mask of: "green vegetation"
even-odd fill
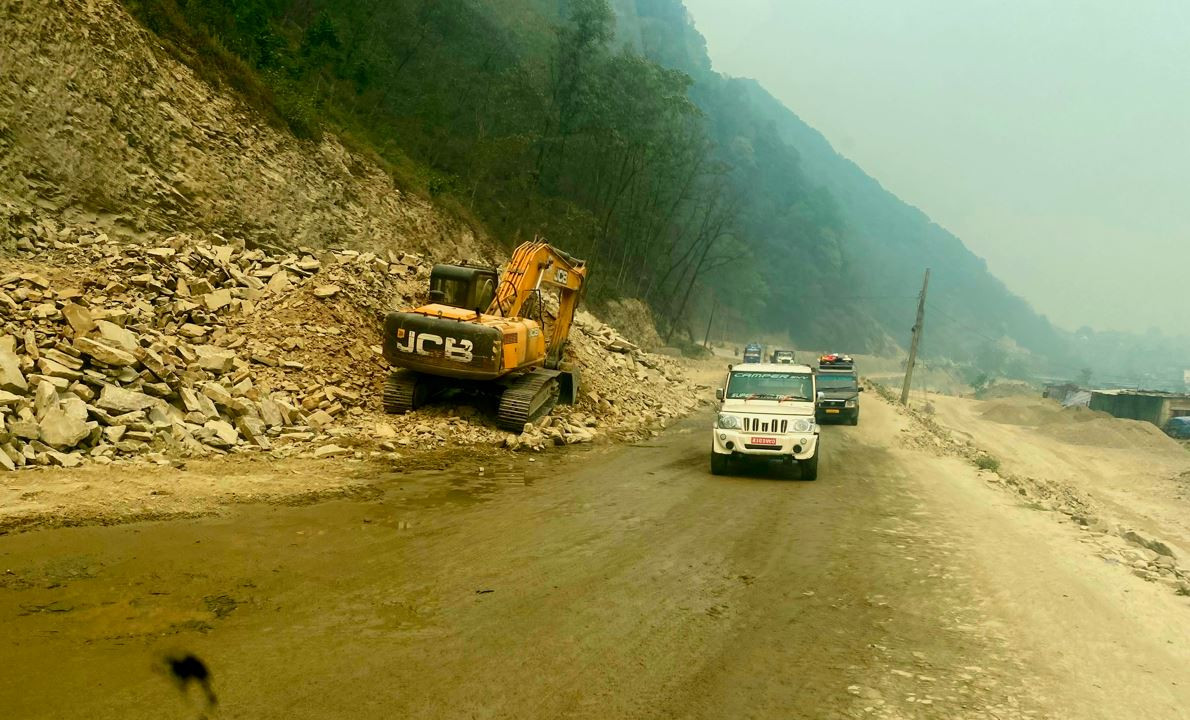
[[[993,472],[997,472],[1001,465],[999,460],[992,456],[984,454],[980,454],[975,460],[974,463],[979,469]]]
[[[1029,353],[1055,347],[1053,329],[1006,289],[957,240],[878,186],[755,83],[713,73],[703,42],[680,0],[251,0],[124,0],[128,8],[208,80],[229,84],[273,122],[306,139],[330,128],[379,159],[399,184],[479,222],[509,246],[539,233],[593,264],[591,300],[638,296],[653,309],[667,342],[699,342],[713,304],[717,327],[788,334],[803,346],[879,352],[904,341],[912,320],[914,296],[924,267],[933,265],[947,319],[930,315],[925,352],[975,362],[1006,335]]]

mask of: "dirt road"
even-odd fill
[[[812,484],[766,476],[712,477],[707,471],[706,417],[691,419],[648,444],[526,459],[516,466],[377,476],[373,495],[298,507],[242,506],[221,517],[40,531],[0,537],[0,715],[12,718],[356,718],[1147,718],[1184,718],[1190,705],[1190,608],[1186,601],[1084,551],[1079,530],[989,487],[964,463],[904,447],[905,420],[872,397],[860,427],[826,427],[822,476]],[[163,652],[192,651],[210,665],[220,705],[205,711],[195,692],[183,697],[158,667]]]

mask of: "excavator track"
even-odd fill
[[[525,424],[534,420],[549,412],[559,400],[559,386],[556,373],[537,371],[522,376],[513,381],[501,396],[496,424],[500,429],[518,434],[522,432]]]
[[[390,371],[383,393],[383,407],[386,413],[393,414],[404,414],[414,409],[418,377],[415,373],[402,370]]]

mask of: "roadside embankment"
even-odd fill
[[[929,413],[920,408],[899,408],[927,433],[907,434],[905,442],[965,458],[981,469],[985,480],[1019,496],[1029,507],[1057,513],[1060,519],[1074,523],[1084,531],[1087,544],[1107,562],[1119,565],[1148,581],[1162,584],[1181,594],[1190,594],[1190,465],[1190,452],[1149,423],[1119,419],[1082,408],[1065,408],[1050,400],[1031,397],[1000,397],[984,400],[932,395]],[[895,403],[890,392],[881,388],[882,396]]]

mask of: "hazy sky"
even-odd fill
[[[886,187],[961,237],[1012,290],[1060,326],[1144,331],[1155,325],[1167,333],[1190,334],[1190,0],[686,0],[718,71],[755,78]]]

